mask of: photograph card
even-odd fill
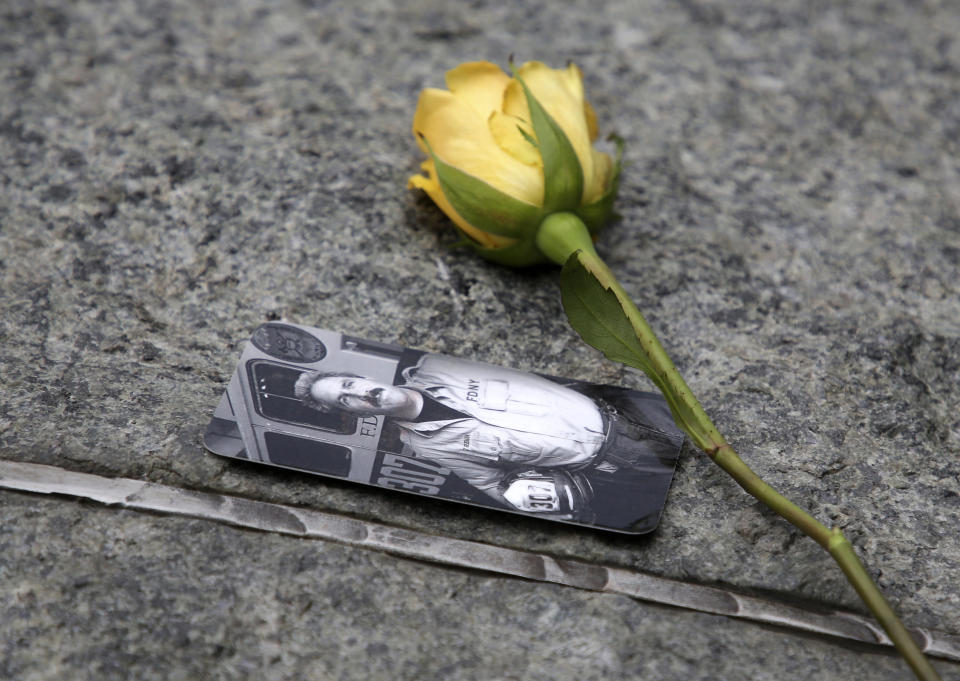
[[[659,521],[684,437],[674,424],[668,406],[659,394],[547,376],[361,339],[317,328],[273,322],[258,327],[248,344],[206,431],[203,443],[215,454],[401,491],[558,521],[635,534],[651,532]]]

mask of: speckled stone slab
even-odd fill
[[[245,340],[262,321],[285,319],[446,354],[592,381],[647,389],[644,377],[605,360],[580,342],[562,318],[555,270],[509,271],[453,249],[449,223],[426,199],[404,187],[421,160],[409,130],[417,93],[464,59],[577,61],[604,133],[615,131],[628,143],[617,221],[604,232],[597,246],[643,310],[716,423],[760,474],[825,522],[841,525],[898,611],[913,625],[960,632],[960,295],[960,8],[949,2],[675,2],[367,3],[243,0],[43,3],[7,0],[0,16],[0,457],[341,512],[402,526],[863,611],[855,595],[826,554],[746,496],[702,455],[685,448],[659,531],[639,540],[562,527],[221,460],[204,452],[201,435]],[[732,646],[748,661],[711,672],[701,661],[722,622],[687,614],[676,630],[703,642],[659,657],[625,643],[646,606],[617,601],[625,619],[586,618],[592,635],[612,625],[616,660],[639,654],[659,668],[625,665],[605,678],[638,678],[656,668],[660,678],[846,678],[856,669],[882,679],[888,659],[842,649],[843,664],[814,667],[801,638],[736,624],[779,644],[766,656],[776,673],[764,677],[753,644]],[[191,522],[132,518],[4,493],[0,497],[37,519],[3,531],[10,552],[58,555],[68,569],[70,541],[36,530],[57,523],[89,523],[127,555],[137,553],[135,532],[153,532],[156,555]],[[403,659],[413,660],[461,620],[444,615],[449,595],[432,599],[425,588],[414,602],[424,615]],[[350,678],[299,617],[268,655],[328,660],[330,678]],[[587,610],[611,599],[507,581],[517,598],[527,593],[544,613],[577,601]],[[523,647],[541,660],[572,643],[543,633],[498,637],[469,625],[465,637]],[[16,669],[40,670],[68,617],[63,611],[33,629],[36,653],[18,652]],[[214,571],[203,588],[244,590],[242,619],[275,616],[253,608],[260,578]],[[135,627],[176,626],[176,617],[156,605],[156,626],[119,616],[94,635],[136,646]],[[417,579],[424,566],[331,546],[339,560],[383,563],[402,581]],[[91,567],[92,587],[72,594],[72,607],[97,611],[114,595]],[[187,678],[192,667],[173,634],[158,641],[157,656],[184,661],[165,678]],[[480,600],[485,578],[437,569],[443,576]],[[475,626],[534,628],[490,606]],[[4,581],[25,579],[38,563],[22,558],[3,565]],[[168,558],[170,585],[200,578]],[[194,564],[217,563],[216,548],[199,541]],[[281,539],[246,534],[253,555]],[[507,668],[474,678],[518,678]],[[247,674],[224,665],[219,678],[242,678]],[[369,579],[357,597],[377,601]],[[476,653],[500,660],[494,643]],[[327,571],[309,576],[322,592]],[[591,642],[582,655],[606,655]]]
[[[563,681],[601,681],[650,678],[707,681],[718,679],[849,678],[869,668],[871,680],[894,681],[904,678],[904,665],[894,654],[874,648],[851,647],[704,614],[648,605],[625,597],[446,569],[328,543],[240,530],[199,520],[153,516],[5,492],[0,498],[0,545],[20,544],[27,536],[39,539],[6,559],[0,583],[5,595],[4,617],[0,624],[0,674],[4,679],[166,680],[271,678],[364,681],[371,679],[442,679],[446,681],[541,678]]]

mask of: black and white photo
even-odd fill
[[[660,395],[555,378],[357,339],[317,329],[272,323],[256,331],[208,431],[206,442],[212,451],[400,490],[570,522],[635,533],[654,529],[664,504],[683,437],[674,425],[667,406]]]

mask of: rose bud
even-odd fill
[[[594,236],[610,218],[618,184],[620,161],[592,147],[597,137],[596,115],[584,96],[582,74],[573,63],[565,69],[552,69],[539,62],[529,62],[515,69],[513,79],[492,62],[467,62],[446,73],[447,90],[428,88],[421,92],[412,127],[420,148],[430,156],[421,166],[425,174],[411,176],[408,187],[423,189],[466,236],[465,242],[484,256],[507,265],[528,265],[561,258],[554,255],[541,227],[552,216]]]

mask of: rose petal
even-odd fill
[[[494,138],[501,147],[516,159],[528,165],[542,167],[542,159],[538,150],[528,138],[534,139],[534,132],[529,124],[522,120],[499,111],[494,111],[489,117],[489,127]],[[526,133],[527,137],[521,132],[521,128]]]
[[[592,159],[593,173],[588,182],[585,182],[582,203],[585,205],[592,203],[604,195],[608,188],[611,180],[613,165],[612,157],[606,153],[595,149],[591,149]]]
[[[477,113],[482,119],[486,120],[492,112],[500,109],[504,90],[510,81],[510,77],[498,66],[489,62],[469,62],[460,65],[446,73],[446,81],[448,89]]]
[[[427,89],[422,92],[414,118],[413,133],[427,137],[435,152],[442,160],[516,198],[534,205],[543,205],[543,178],[538,168],[519,161],[498,145],[489,127],[486,116],[481,117],[474,108],[475,100],[442,90]]]
[[[556,122],[567,136],[581,164],[583,173],[585,197],[587,189],[595,187],[597,182],[593,165],[592,140],[596,135],[596,123],[594,114],[592,130],[584,98],[581,73],[573,63],[566,69],[560,70],[552,69],[540,62],[528,62],[519,67],[518,73],[539,103]],[[518,82],[512,80],[504,95],[504,112],[529,122],[530,116],[523,90]]]

